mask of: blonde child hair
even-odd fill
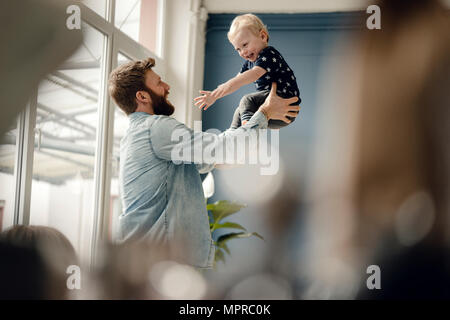
[[[258,36],[261,30],[267,34],[267,42],[269,39],[269,34],[267,28],[263,23],[260,18],[253,14],[244,14],[238,16],[234,18],[231,24],[229,31],[227,35],[230,42],[234,38],[237,32],[243,28],[248,28],[254,35]]]

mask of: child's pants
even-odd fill
[[[243,96],[238,107],[236,108],[230,128],[235,129],[241,126],[243,121],[247,120],[248,121],[259,108],[263,104],[270,92],[268,89],[263,91],[259,91]],[[268,127],[272,129],[278,129],[285,126],[289,124],[281,120],[269,120]],[[294,122],[295,118],[289,117],[288,116],[287,118]],[[296,102],[290,105],[298,105],[300,102]]]

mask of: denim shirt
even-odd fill
[[[191,133],[191,140],[201,141],[201,148],[215,148],[226,140],[247,132],[267,127],[267,119],[259,110],[246,125],[234,130],[229,130],[219,135],[205,132],[196,132],[171,117],[150,114],[142,112],[136,112],[129,115],[129,127],[120,144],[120,164],[119,181],[123,210],[119,218],[119,241],[125,241],[129,239],[147,239],[152,241],[163,242],[175,240],[181,241],[188,253],[188,263],[200,268],[211,268],[214,260],[215,247],[211,237],[209,222],[200,174],[211,171],[216,163],[210,163],[195,162],[189,158],[184,161],[173,161],[172,152],[175,146],[179,145],[178,141],[172,135],[176,129]]]

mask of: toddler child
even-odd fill
[[[241,99],[239,106],[236,110],[233,117],[231,128],[236,128],[246,123],[264,102],[270,91],[272,82],[277,82],[277,94],[283,98],[298,97],[298,101],[292,104],[297,106],[301,102],[299,89],[297,85],[295,75],[282,56],[274,47],[268,45],[269,35],[266,27],[258,17],[252,14],[246,14],[238,16],[233,20],[227,37],[240,56],[246,60],[237,76],[220,85],[214,91],[199,91],[203,95],[193,99],[196,101],[195,105],[205,110],[211,106],[216,100],[234,92],[245,85],[255,81],[257,92],[246,95]],[[269,120],[269,127],[274,129],[286,126],[289,124],[281,120]],[[288,117],[292,122],[296,118]]]

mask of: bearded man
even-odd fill
[[[209,268],[213,265],[215,249],[211,236],[200,174],[211,171],[216,163],[207,162],[203,163],[189,159],[180,162],[173,159],[173,151],[179,141],[173,139],[173,132],[189,132],[193,143],[199,143],[202,149],[214,150],[230,139],[266,128],[269,119],[276,119],[290,122],[287,117],[296,117],[300,106],[289,106],[298,98],[282,99],[276,95],[276,85],[273,85],[271,93],[261,107],[246,124],[239,128],[220,135],[203,132],[195,132],[170,116],[174,111],[174,107],[167,99],[170,88],[152,69],[156,63],[153,58],[131,62],[120,66],[111,73],[109,83],[109,92],[116,103],[129,117],[129,128],[121,141],[119,179],[123,212],[120,217],[120,240],[143,239],[159,242],[171,242],[182,243],[187,252],[187,262],[198,268]]]

